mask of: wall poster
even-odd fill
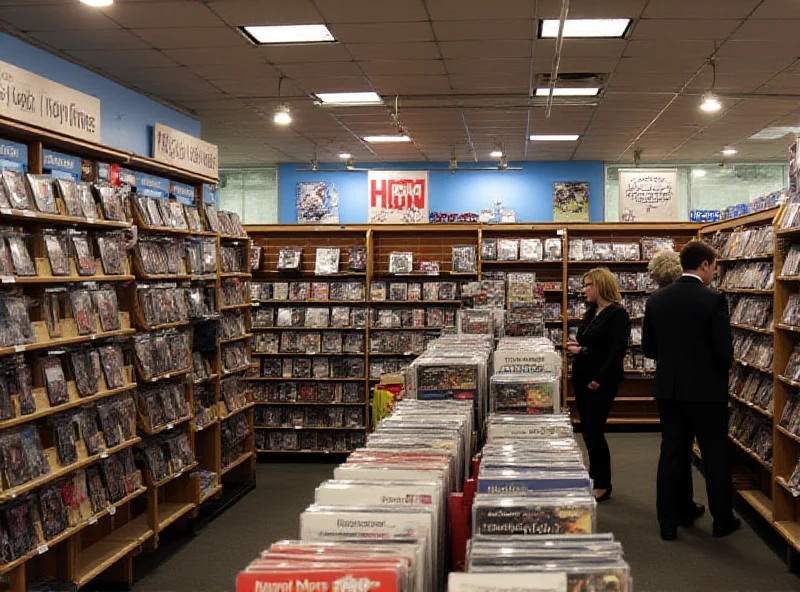
[[[310,182],[299,182],[296,186],[296,199],[297,223],[310,223],[314,224],[325,223],[339,223],[339,194],[334,184],[322,181],[314,181]]]
[[[589,222],[589,182],[553,182],[553,222]]]
[[[429,203],[428,171],[368,171],[368,222],[389,224],[428,223],[429,219],[428,207]]]
[[[677,169],[619,169],[619,202],[620,222],[641,222],[674,221],[678,220],[678,174]]]

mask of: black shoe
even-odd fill
[[[610,486],[606,489],[605,493],[600,496],[595,498],[597,503],[601,503],[610,500],[612,496],[612,486]]]
[[[679,525],[687,528],[692,526],[695,521],[705,513],[705,506],[699,503],[692,502],[691,506],[687,507],[687,509],[681,516],[679,520]]]
[[[727,536],[741,528],[741,521],[737,516],[732,516],[728,521],[721,526],[719,526],[715,523],[712,529],[712,536],[715,538],[721,538]]]
[[[674,541],[677,537],[677,527],[670,527],[660,526],[660,535],[662,540],[667,541]]]

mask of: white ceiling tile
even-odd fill
[[[340,62],[324,62],[284,63],[279,66],[282,73],[291,78],[332,77],[359,77],[363,76],[358,64],[352,61],[342,61]]]
[[[593,0],[571,0],[569,10],[569,18],[579,19],[600,18],[637,18],[646,4],[646,0],[604,0],[600,2]],[[542,18],[559,18],[562,0],[539,0],[537,17]]]
[[[331,25],[331,31],[340,42],[347,43],[394,43],[427,42],[434,41],[431,25],[427,22],[397,22],[386,24],[373,23],[367,24],[341,24]]]
[[[687,58],[707,58],[715,51],[714,41],[695,41],[656,39],[654,40],[631,40],[624,51],[624,57],[641,58],[658,58],[662,59]]]
[[[282,0],[211,0],[206,2],[209,8],[227,23],[233,26],[264,25],[309,24],[321,23],[323,19],[310,0],[293,0],[289,2]]]
[[[656,56],[652,57],[621,58],[616,70],[616,74],[641,74],[664,73],[678,73],[693,74],[705,64],[706,60],[701,57],[696,57],[669,59],[665,59]]]
[[[268,61],[265,56],[257,47],[242,47],[240,48],[228,48],[222,51],[218,48],[206,48],[165,50],[165,54],[181,64],[191,66],[250,65],[264,64]]]
[[[364,76],[344,77],[311,76],[307,77],[297,77],[292,80],[300,87],[314,93],[354,92],[371,91],[372,89],[368,81]]]
[[[141,4],[132,4],[116,3],[104,9],[103,13],[121,25],[128,28],[171,27],[212,27],[222,25],[221,19],[208,8],[204,3],[198,2],[191,3],[166,1],[157,3],[157,9],[145,9]]]
[[[673,41],[684,40],[724,40],[734,31],[741,21],[733,18],[696,20],[688,18],[669,18],[657,19],[648,18],[636,21],[630,39],[661,39]]]
[[[159,49],[213,48],[242,47],[249,43],[243,36],[227,27],[220,26],[218,27],[188,27],[166,28],[150,28],[134,29],[133,33],[148,43]]]
[[[31,6],[22,6],[0,7],[0,21],[8,23],[14,27],[25,32],[36,31],[62,31],[67,30],[78,31],[119,28],[118,24],[106,16],[107,13],[76,3],[66,5],[53,5],[46,8]]]
[[[689,74],[676,72],[668,73],[661,72],[657,73],[637,72],[618,72],[613,75],[608,85],[608,88],[615,91],[620,91],[624,90],[628,91],[667,92],[677,92],[686,82],[690,76]]]
[[[531,58],[531,45],[530,41],[518,40],[516,41],[498,41],[487,44],[478,44],[471,42],[440,42],[440,45],[443,57],[447,59],[478,58]]]
[[[277,80],[273,79],[269,79],[250,78],[248,79],[216,80],[212,83],[226,93],[241,97],[268,96],[277,97]]]
[[[78,59],[99,68],[114,67],[167,67],[176,65],[175,61],[163,53],[153,49],[144,49],[142,50],[70,50],[68,53]]]
[[[716,19],[723,15],[727,18],[744,18],[756,8],[761,0],[726,0],[722,3],[710,1],[702,2],[695,0],[650,0],[643,15],[646,18],[673,18],[677,16],[684,18]]]
[[[384,77],[372,76],[370,78],[377,92],[382,95],[411,94],[450,93],[450,87],[447,77],[443,76],[390,76]]]
[[[500,40],[531,40],[534,36],[534,26],[531,20],[488,20],[476,21],[472,20],[434,21],[433,25],[438,41],[477,41]]]
[[[426,60],[437,59],[440,57],[436,44],[432,42],[413,42],[409,43],[382,43],[348,44],[347,48],[352,56],[356,59],[361,61],[394,60],[399,58],[406,59],[421,59]]]
[[[483,21],[497,19],[533,19],[536,3],[528,0],[502,0],[494,2],[487,2],[483,0],[427,0],[427,6],[433,21],[464,20],[476,20]]]
[[[260,64],[240,65],[233,64],[227,65],[189,65],[185,67],[190,71],[206,79],[213,80],[247,79],[254,78],[279,78],[280,74],[273,66],[264,63]]]
[[[135,84],[141,81],[167,80],[186,75],[187,69],[181,66],[175,65],[167,67],[144,67],[121,65],[111,65],[103,68],[104,71],[128,83]]]
[[[348,61],[352,59],[345,45],[337,43],[327,43],[323,44],[292,45],[272,46],[266,46],[257,50],[264,59],[276,64],[291,63],[316,63],[338,61]]]
[[[626,40],[607,39],[603,40],[579,39],[566,39],[562,47],[562,58],[618,58],[622,56],[627,44]],[[536,41],[533,52],[536,58],[552,59],[555,52],[555,39],[541,39]]]
[[[505,75],[512,74],[522,74],[526,75],[530,72],[531,62],[529,59],[449,59],[444,62],[449,74],[488,74],[501,73]]]
[[[442,60],[403,60],[401,61],[366,61],[358,62],[361,68],[367,76],[387,76],[396,75],[400,76],[409,75],[440,75],[445,73],[445,68]]]
[[[755,11],[752,18],[761,19],[800,19],[800,5],[793,0],[765,0]]]
[[[527,75],[511,75],[498,74],[494,75],[452,75],[450,76],[454,89],[461,92],[477,92],[484,91],[489,93],[501,91],[506,92],[521,92],[526,93],[529,88],[529,80]]]
[[[113,49],[122,50],[149,49],[149,44],[125,29],[98,29],[89,34],[80,33],[76,31],[48,31],[38,32],[31,35],[34,39],[60,50],[100,50]]]
[[[417,22],[428,21],[428,16],[422,0],[394,0],[390,2],[377,2],[373,0],[317,0],[317,5],[326,21],[333,24],[342,23],[370,23]]]
[[[786,39],[791,41],[797,39],[797,32],[800,27],[800,19],[749,19],[738,29],[734,35],[733,39],[753,39],[774,41]]]
[[[581,58],[563,57],[560,61],[559,72],[564,73],[611,73],[617,66],[619,60],[610,58]],[[550,73],[552,69],[552,58],[542,58],[536,57],[534,60],[534,71],[538,73]]]

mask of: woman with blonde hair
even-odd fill
[[[653,256],[648,265],[648,271],[651,277],[657,284],[659,289],[664,287],[676,281],[682,274],[682,269],[679,254],[673,251],[662,251]]]
[[[605,437],[605,427],[612,405],[624,376],[623,362],[629,340],[630,326],[629,315],[623,306],[616,277],[606,268],[595,268],[584,274],[583,281],[588,308],[578,328],[576,338],[568,341],[567,350],[574,358],[572,371],[574,392],[584,440],[589,458],[589,473],[594,482],[594,493],[597,501],[602,502],[611,498],[612,489],[610,452]]]

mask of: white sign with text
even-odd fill
[[[62,85],[7,63],[0,61],[0,116],[19,121],[73,137],[101,143],[101,103],[99,99]]]
[[[368,222],[390,224],[425,223],[429,222],[428,207],[429,202],[428,189],[428,171],[368,171]]]
[[[219,167],[218,147],[214,145],[180,131],[173,129],[157,122],[154,127],[153,146],[153,158],[162,163],[213,178],[218,178]]]
[[[678,174],[676,169],[620,169],[619,174],[619,214],[621,222],[641,222],[674,221],[678,220]]]

